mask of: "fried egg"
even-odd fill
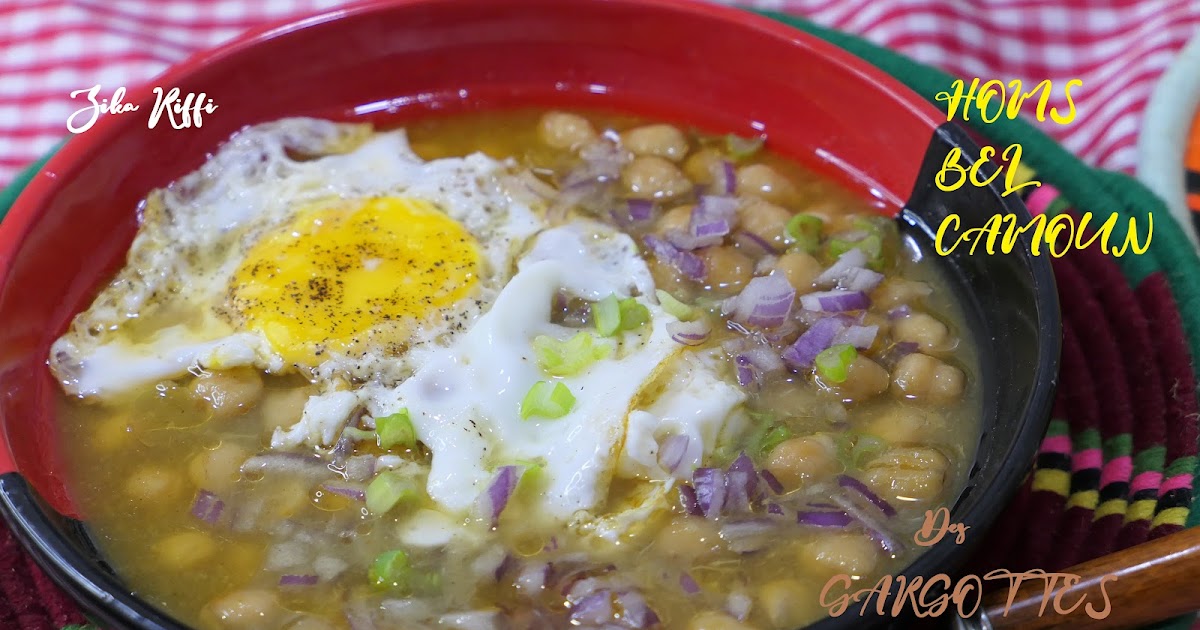
[[[139,385],[180,376],[189,371],[251,365],[273,374],[304,369],[318,381],[350,376],[395,382],[413,370],[407,351],[428,343],[444,343],[467,327],[490,304],[513,271],[515,253],[543,226],[536,211],[507,189],[510,165],[481,155],[425,161],[412,152],[403,131],[375,133],[367,126],[298,118],[249,127],[233,137],[197,171],[147,198],[126,266],[53,346],[49,364],[67,392],[84,397],[116,396]]]

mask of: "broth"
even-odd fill
[[[492,528],[485,515],[445,509],[422,491],[433,453],[421,442],[380,447],[378,419],[356,411],[339,454],[328,448],[271,449],[272,431],[295,423],[318,384],[306,374],[261,374],[251,368],[201,369],[100,400],[61,396],[59,410],[72,490],[98,547],[135,592],[187,623],[206,628],[525,627],[594,626],[688,628],[790,628],[822,618],[818,594],[830,576],[847,572],[866,585],[907,565],[920,550],[910,542],[927,509],[953,504],[970,469],[980,429],[976,358],[962,314],[935,263],[910,240],[874,218],[868,203],[751,143],[684,129],[684,157],[672,155],[674,134],[657,126],[639,136],[626,132],[652,124],[632,116],[587,112],[554,126],[545,111],[510,111],[428,119],[406,127],[411,148],[425,161],[482,151],[536,177],[530,187],[562,196],[581,164],[578,147],[557,148],[584,119],[593,129],[625,132],[620,146],[657,158],[639,163],[676,170],[639,179],[651,187],[678,175],[719,194],[724,162],[736,167],[739,231],[694,249],[707,265],[704,281],[693,281],[660,251],[643,253],[657,286],[682,303],[672,308],[711,325],[705,339],[687,351],[723,357],[718,374],[747,392],[733,420],[728,418],[700,473],[679,473],[677,482],[617,477],[597,513],[618,514],[615,541],[547,516],[531,463]],[[826,290],[812,281],[850,250],[864,252],[887,279],[868,290],[872,303],[837,316],[792,305],[783,325],[759,326],[737,322],[736,299],[754,279],[774,270],[804,295]],[[631,183],[634,164],[626,154],[621,181],[603,183],[564,209],[549,198],[545,215],[552,226],[594,216],[609,224],[634,196],[648,200],[650,219],[616,222],[638,242],[689,228],[696,192],[654,196]],[[772,365],[823,319],[838,319],[839,341],[815,358],[818,368]],[[378,515],[359,498],[382,475],[416,479],[418,491]],[[555,302],[556,322],[583,332],[597,329],[601,303],[574,298]],[[405,543],[420,517],[470,533],[445,544]],[[704,475],[717,474],[723,497],[748,478],[737,476],[743,452],[750,459],[753,488],[740,499],[715,499]],[[669,370],[642,384],[631,408],[646,409],[673,381]],[[858,480],[898,512],[888,519],[861,493],[838,484],[845,476]],[[153,313],[126,333],[138,340],[156,329]],[[667,497],[651,509],[629,508],[657,489]],[[798,213],[821,218],[790,230],[784,226]],[[191,313],[166,311],[159,322],[191,321]],[[777,359],[758,363],[753,348],[771,348]],[[805,243],[803,230],[816,225],[818,238]],[[350,471],[355,462],[371,463],[365,475]],[[346,375],[342,387],[361,385],[361,377]],[[879,521],[887,532],[872,532],[862,523]],[[854,350],[854,334],[873,333]],[[661,435],[659,458],[669,450]]]

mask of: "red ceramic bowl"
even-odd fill
[[[619,109],[721,132],[767,132],[771,148],[843,181],[923,240],[948,211],[964,214],[964,229],[997,212],[1016,212],[1022,225],[1029,217],[1020,202],[1003,198],[995,188],[966,188],[947,194],[932,187],[932,176],[948,149],[959,146],[970,157],[979,151],[961,131],[904,86],[846,52],[761,16],[690,0],[411,0],[365,4],[245,36],[228,45],[193,58],[125,98],[140,111],[103,117],[93,128],[71,139],[33,179],[0,227],[0,479],[0,511],[49,574],[103,621],[114,626],[178,627],[170,617],[132,595],[87,540],[85,514],[78,514],[66,484],[54,419],[57,386],[45,365],[49,345],[120,266],[136,228],[135,206],[146,193],[196,168],[218,144],[244,125],[295,115],[402,122],[409,118],[478,109],[536,105]],[[955,518],[982,532],[1026,473],[1049,411],[1058,354],[1059,323],[1052,276],[1047,261],[1017,253],[992,257],[952,256],[944,260],[966,304],[981,355],[985,430],[969,485],[954,508]],[[208,95],[219,108],[193,128],[146,127],[155,85]],[[907,571],[927,575],[953,569],[969,549],[948,543],[934,546]],[[824,623],[860,625],[856,615]]]

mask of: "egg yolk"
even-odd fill
[[[430,203],[415,198],[374,198],[356,207],[337,206],[303,210],[292,222],[258,240],[234,275],[229,296],[233,310],[241,315],[247,328],[262,333],[273,349],[290,363],[311,366],[319,364],[327,353],[377,345],[378,340],[368,336],[380,329],[405,329],[468,296],[477,281],[480,256],[477,241],[459,224]],[[393,353],[399,350],[395,339],[388,341]]]

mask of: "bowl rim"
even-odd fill
[[[52,523],[58,514],[41,504],[36,491],[19,476],[5,475],[0,476],[0,509],[16,535],[52,578],[74,596],[79,605],[115,626],[184,628],[173,616],[121,587],[114,578],[89,562]],[[732,25],[764,36],[784,39],[872,82],[880,96],[928,124],[931,133],[948,124],[940,111],[892,76],[863,59],[810,33],[754,12],[713,3],[690,0],[584,0],[596,4],[648,7],[726,20]],[[65,177],[94,152],[133,123],[129,118],[103,114],[88,132],[75,135],[63,144],[21,191],[0,226],[0,283],[5,283],[17,252]],[[1061,318],[1052,268],[1043,257],[1032,257],[1032,291],[1036,305],[1038,356],[1033,387],[1025,401],[1020,429],[1011,442],[1010,454],[1031,462],[1050,415],[1057,379],[1061,339]],[[194,53],[145,83],[130,89],[126,103],[152,102],[151,85],[177,83],[206,64],[237,57],[268,41],[339,20],[409,6],[453,3],[457,0],[367,0],[301,17],[255,27],[214,48]],[[904,575],[925,574],[945,564],[950,548],[939,546],[926,550],[905,567]],[[991,483],[1011,496],[1028,468],[1008,464]],[[0,473],[17,470],[0,425]],[[1008,499],[979,506],[984,520],[991,524]],[[1028,218],[1028,210],[1018,201],[1019,210]],[[965,146],[975,146],[964,133]]]

